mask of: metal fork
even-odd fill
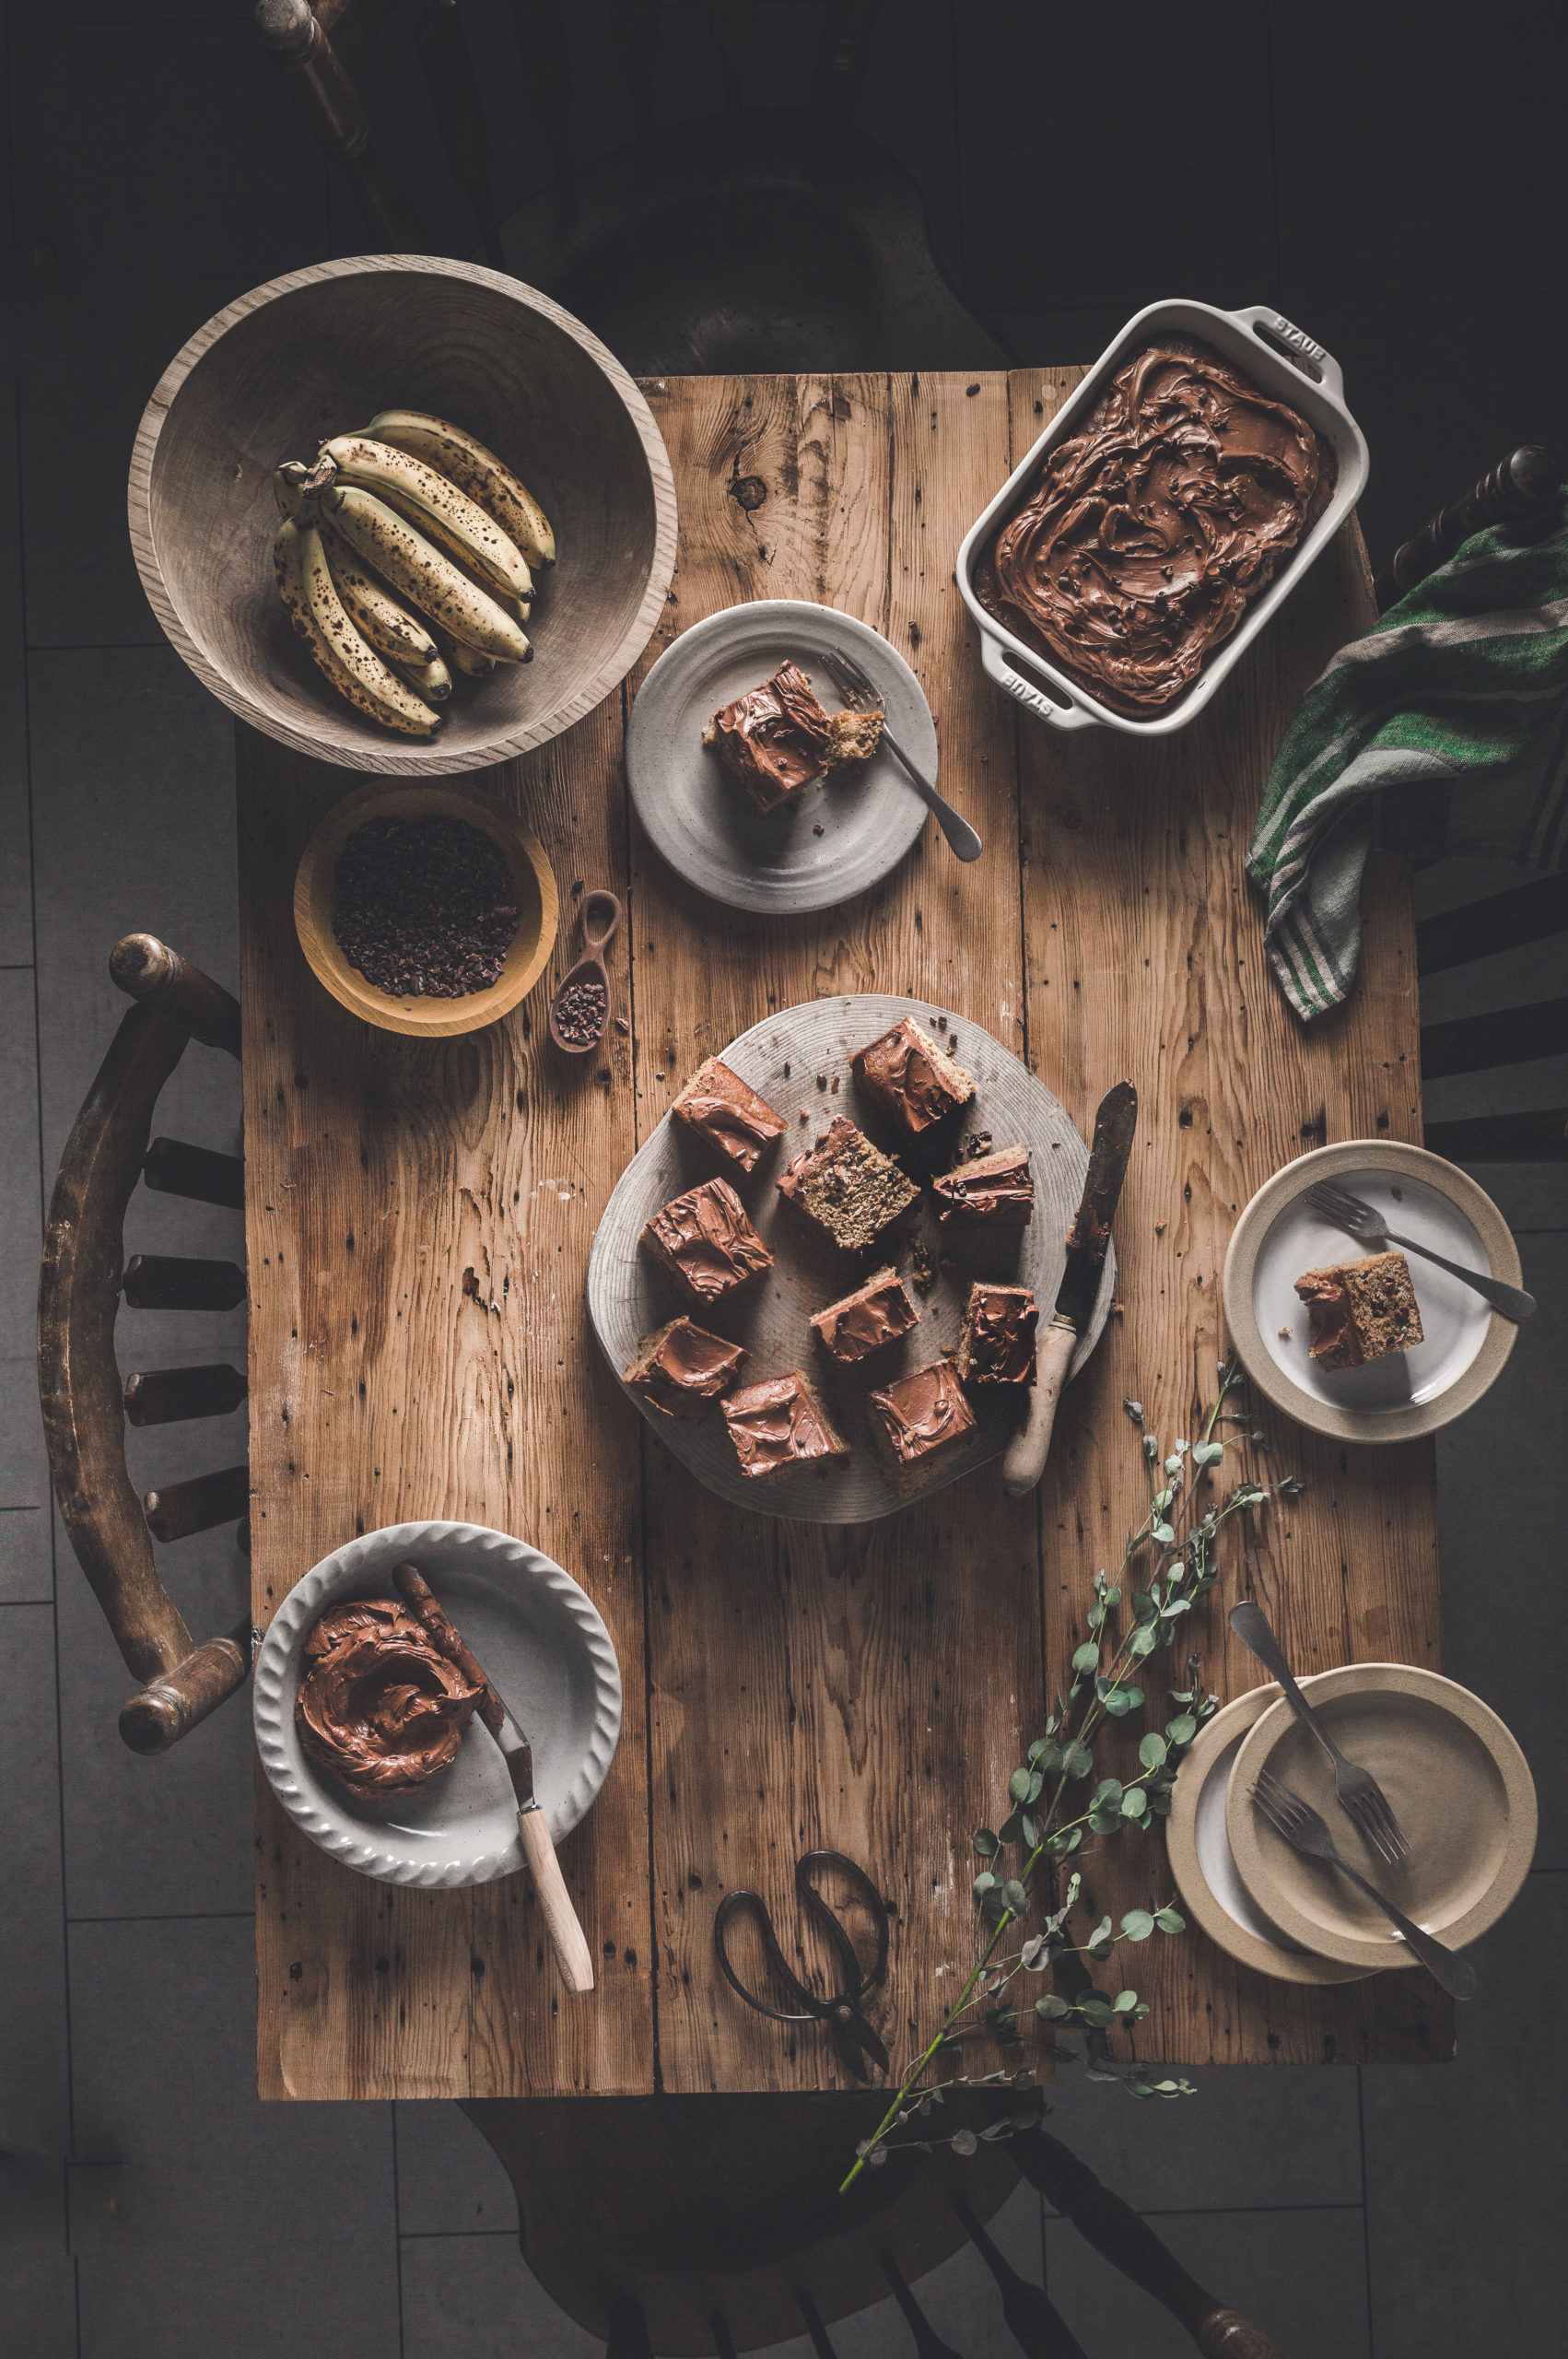
[[[1327,1219],[1346,1229],[1363,1244],[1376,1250],[1392,1243],[1420,1255],[1475,1289],[1500,1313],[1517,1325],[1529,1319],[1537,1309],[1536,1299],[1526,1291],[1453,1262],[1415,1239],[1390,1231],[1382,1215],[1372,1204],[1328,1182],[1316,1182],[1305,1192],[1307,1203]]]
[[[941,830],[955,856],[966,863],[978,859],[983,849],[981,839],[930,781],[926,780],[887,726],[884,713],[881,740],[894,754],[937,818]],[[872,680],[853,657],[836,648],[822,658],[848,706],[859,710],[868,704],[882,710],[883,701]]]
[[[1276,1636],[1261,1608],[1250,1600],[1234,1605],[1227,1617],[1231,1630],[1268,1669],[1283,1691],[1297,1716],[1310,1731],[1333,1766],[1337,1799],[1375,1850],[1389,1865],[1408,1859],[1410,1846],[1376,1780],[1370,1772],[1344,1757],[1294,1678]]]
[[[1302,1854],[1324,1860],[1346,1875],[1388,1919],[1443,1989],[1457,2001],[1474,1997],[1478,1986],[1474,1967],[1408,1918],[1338,1853],[1323,1818],[1266,1769],[1260,1771],[1251,1790],[1254,1802],[1282,1838]]]

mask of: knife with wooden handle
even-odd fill
[[[414,1565],[406,1563],[394,1567],[392,1577],[398,1592],[440,1649],[470,1683],[483,1691],[476,1710],[503,1754],[518,1805],[518,1831],[532,1876],[557,1967],[568,1991],[580,1996],[596,1987],[591,1954],[567,1890],[545,1816],[534,1794],[532,1750],[522,1728]]]
[[[1021,1497],[1038,1485],[1048,1455],[1057,1410],[1081,1334],[1090,1320],[1099,1288],[1114,1216],[1136,1131],[1138,1101],[1134,1085],[1121,1081],[1106,1093],[1098,1109],[1084,1189],[1068,1240],[1065,1267],[1051,1323],[1036,1342],[1036,1379],[1024,1420],[1005,1451],[1002,1465],[1003,1486],[1008,1496]]]

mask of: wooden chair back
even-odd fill
[[[156,1190],[221,1204],[242,1204],[242,1167],[237,1158],[149,1135],[157,1097],[192,1038],[240,1055],[240,1007],[228,992],[152,935],[132,934],[117,945],[109,962],[113,981],[133,1000],[70,1133],[50,1204],[38,1304],[40,1391],[52,1483],[72,1545],[140,1689],[122,1709],[120,1732],[134,1751],[163,1752],[244,1683],[251,1663],[250,1621],[197,1647],[158,1574],[152,1538],[171,1541],[247,1514],[249,1466],[231,1466],[137,1496],[125,1460],[124,1427],[227,1414],[245,1397],[245,1377],[228,1364],[134,1372],[122,1386],[113,1341],[121,1295],[131,1307],[227,1310],[244,1299],[245,1273],[233,1262],[145,1254],[123,1261],[123,1216],[138,1178]]]
[[[932,2330],[913,2288],[967,2238],[996,2282],[1009,2331],[1026,2359],[1086,2359],[1048,2295],[1011,2266],[988,2227],[1023,2173],[1115,2268],[1166,2308],[1206,2359],[1281,2359],[1262,2330],[1206,2291],[1176,2262],[1149,2224],[1043,2130],[981,2142],[974,2156],[896,2150],[843,2198],[836,2192],[847,2155],[881,2117],[883,2092],[832,2096],[790,2095],[479,2101],[462,2107],[505,2165],[518,2197],[521,2248],[546,2293],[616,2359],[650,2359],[658,2352],[738,2353],[806,2332],[820,2359],[833,2359],[832,2322],[894,2294],[919,2359],[960,2359]],[[953,2093],[942,2119],[946,2131],[968,2121],[977,2131],[1018,2101],[978,2089]]]
[[[1522,945],[1557,938],[1568,950],[1568,874],[1559,871],[1471,904],[1426,918],[1417,927],[1418,969],[1423,975],[1456,968]],[[1469,1075],[1568,1053],[1568,996],[1442,1022],[1423,1023],[1421,1039],[1422,1079]],[[1568,1161],[1568,1105],[1515,1113],[1478,1116],[1425,1124],[1425,1144],[1458,1163]]]
[[[556,175],[551,190],[499,221],[490,130],[456,0],[421,0],[414,38],[434,123],[491,262],[550,293],[580,317],[638,373],[1007,366],[1010,355],[958,299],[931,251],[919,194],[895,158],[850,128],[880,0],[829,0],[803,108],[762,111],[743,107],[743,72],[755,29],[750,0],[706,0],[708,27],[721,61],[724,103],[719,114],[661,136],[651,106],[662,28],[660,0],[622,0],[609,10],[607,70],[620,72],[635,127],[630,147],[587,168],[575,164],[568,134],[575,97],[558,0],[511,0],[530,84],[529,135],[543,135]],[[322,143],[353,177],[372,241],[384,252],[428,252],[428,237],[382,162],[350,71],[392,11],[384,0],[256,0],[260,36]]]

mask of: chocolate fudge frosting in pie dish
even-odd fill
[[[524,1863],[511,1785],[500,1751],[467,1701],[473,1693],[395,1599],[392,1567],[414,1562],[525,1727],[533,1749],[536,1791],[557,1845],[591,1807],[616,1751],[622,1715],[621,1678],[611,1637],[588,1595],[562,1567],[521,1540],[477,1525],[445,1521],[396,1524],[347,1542],[307,1573],[281,1601],[255,1658],[252,1714],[262,1766],[286,1812],[319,1847],[358,1872],[386,1882],[433,1888],[477,1884],[521,1871]]]
[[[1354,505],[1367,476],[1366,444],[1344,404],[1338,363],[1288,322],[1260,306],[1230,314],[1199,302],[1156,303],[1137,315],[1065,403],[964,541],[957,567],[960,589],[980,629],[983,662],[992,679],[1040,717],[1064,729],[1096,722],[1141,734],[1169,731],[1190,721]]]

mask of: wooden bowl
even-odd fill
[[[506,1015],[520,1002],[545,968],[557,937],[557,887],[542,845],[511,812],[470,786],[371,782],[345,796],[326,814],[306,846],[295,878],[294,912],[300,945],[316,978],[341,1004],[374,1027],[408,1035],[436,1038],[478,1030]],[[409,821],[437,815],[460,818],[489,836],[509,865],[521,918],[501,973],[494,985],[459,999],[426,998],[396,999],[372,986],[345,957],[333,929],[336,861],[350,835],[369,818],[388,816]]]
[[[648,641],[664,604],[675,560],[675,502],[668,455],[645,400],[620,364],[576,319],[539,292],[492,270],[438,257],[367,256],[309,267],[252,290],[198,330],[162,376],[142,418],[130,470],[129,513],[133,548],[146,593],[169,639],[197,675],[244,721],[300,752],[363,770],[420,776],[473,770],[545,743],[585,715],[621,682]],[[537,495],[556,527],[560,561],[543,577],[529,628],[533,662],[458,684],[430,742],[399,736],[363,716],[329,687],[289,627],[274,583],[270,553],[278,521],[270,476],[283,459],[312,460],[322,439],[360,427],[385,406],[415,406],[447,417],[489,444]]]

